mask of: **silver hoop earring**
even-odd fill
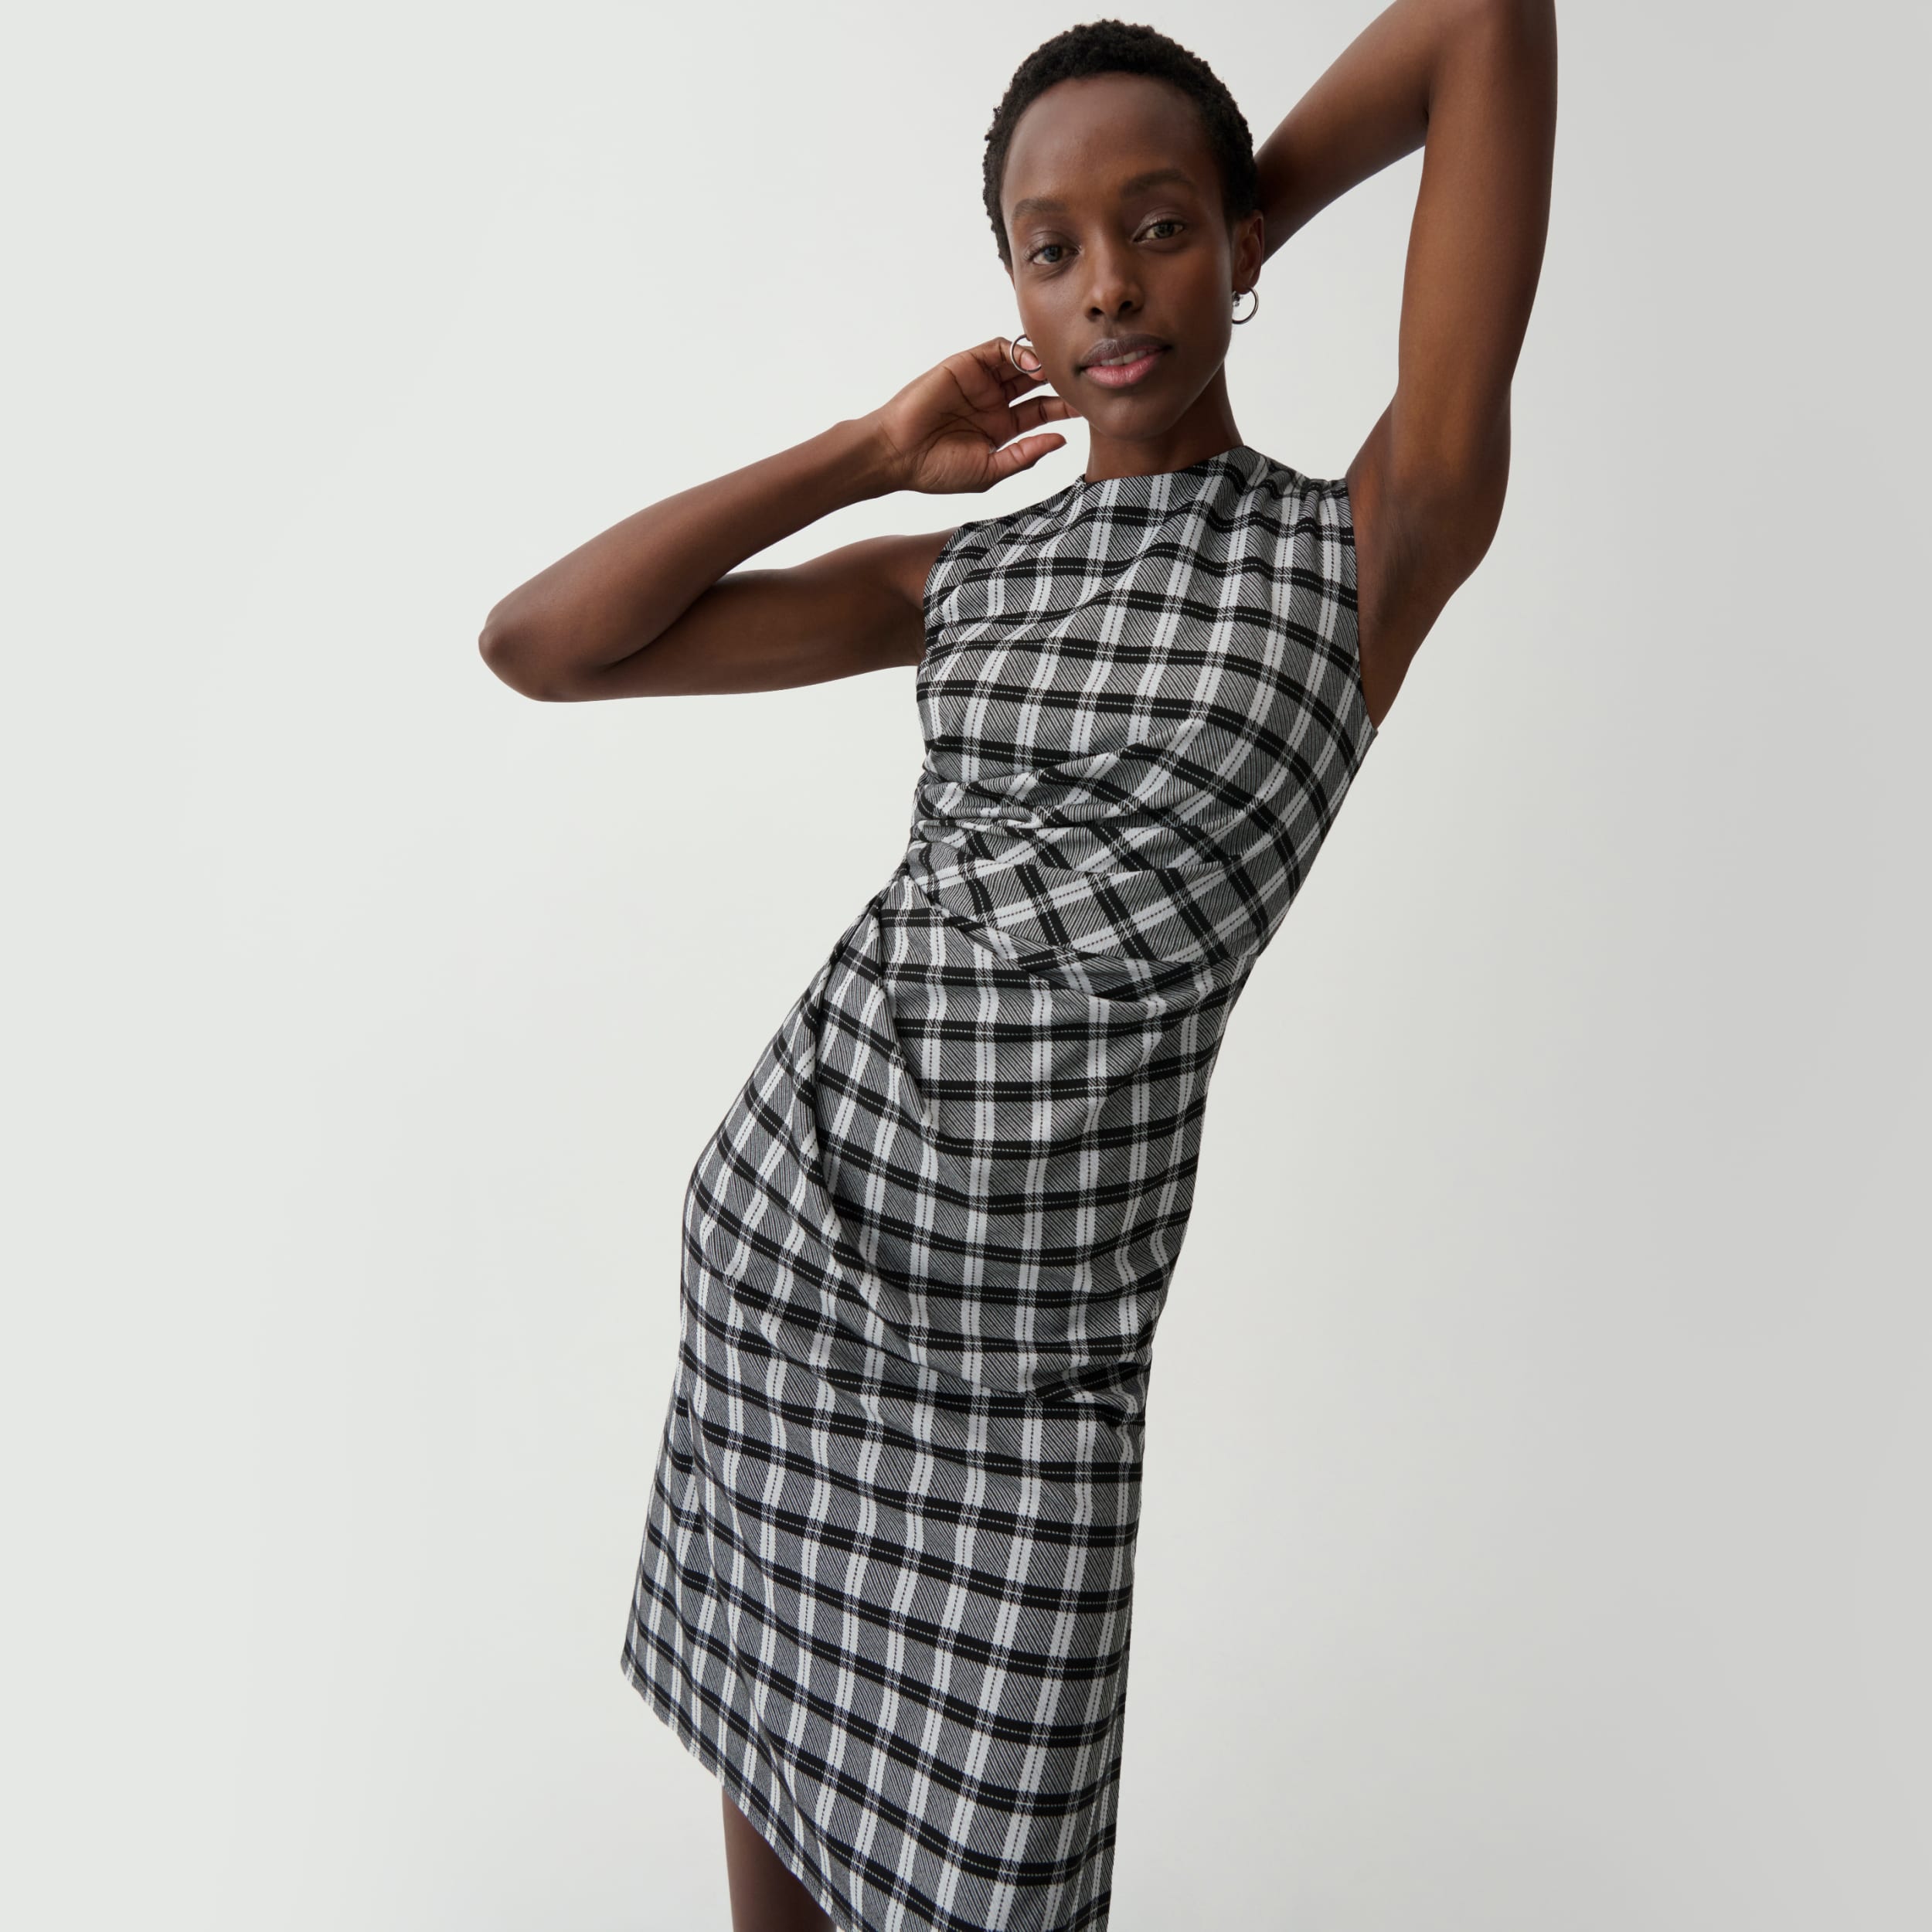
[[[1232,320],[1236,326],[1252,320],[1258,311],[1259,304],[1258,290],[1252,289],[1243,291],[1234,291],[1232,301],[1237,304],[1243,294],[1252,295],[1254,300],[1254,305],[1246,315],[1233,315]]]
[[[1044,363],[1030,337],[1023,334],[1007,342],[1005,349],[1007,358],[1016,370],[1023,376],[1032,377],[1039,376],[1043,371]],[[1020,362],[1014,352],[1017,345],[1024,342],[1029,350],[1036,356],[1036,366],[1029,369]]]

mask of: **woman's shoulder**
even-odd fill
[[[1015,536],[1045,521],[1049,521],[1076,502],[1082,485],[1078,478],[1058,489],[1011,509],[981,517],[963,519],[954,528],[949,547],[989,547],[1005,538]]]
[[[1283,539],[1298,553],[1307,553],[1313,567],[1352,590],[1355,581],[1352,506],[1346,478],[1313,475],[1277,458],[1256,453],[1261,458],[1253,479],[1253,489],[1277,526]]]
[[[1028,540],[1063,524],[1081,487],[1077,481],[1046,495],[1011,509],[959,522],[947,536],[934,559],[927,583],[926,603],[930,613],[936,597],[997,552],[1009,557],[1028,549]]]
[[[1318,517],[1328,506],[1346,507],[1347,487],[1345,478],[1329,478],[1308,472],[1283,460],[1257,450],[1250,452],[1256,460],[1250,471],[1253,487],[1276,499]]]

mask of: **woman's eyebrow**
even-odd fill
[[[1122,183],[1118,192],[1121,199],[1149,187],[1170,183],[1193,186],[1192,179],[1183,170],[1173,165],[1143,172]],[[1065,213],[1066,204],[1054,198],[1041,196],[1024,197],[1014,205],[1012,219],[1017,219],[1026,214],[1039,213]]]

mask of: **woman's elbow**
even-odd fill
[[[520,695],[540,701],[556,701],[568,695],[539,669],[540,661],[531,648],[530,640],[498,606],[490,612],[478,639],[479,653],[485,665],[499,680]]]

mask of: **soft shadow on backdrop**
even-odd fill
[[[981,138],[1012,67],[1079,10],[400,5],[56,12],[15,32],[0,132],[15,192],[8,339],[9,1320],[0,1411],[9,1495],[5,1917],[32,1927],[647,1928],[725,1924],[716,1788],[621,1679],[617,1662],[675,1340],[679,1207],[692,1162],[772,1026],[903,849],[920,748],[909,671],[757,697],[547,708],[515,698],[478,662],[475,632],[502,593],[628,510],[870,408],[939,357],[1014,324],[978,193]],[[1924,752],[1923,243],[1906,104],[1932,48],[1904,10],[1698,4],[1568,6],[1549,259],[1519,379],[1512,491],[1495,548],[1426,644],[1339,827],[1236,1015],[1212,1099],[1196,1210],[1155,1355],[1114,1923],[1388,1932],[1920,1927],[1932,1906],[1932,1556]],[[1269,265],[1230,370],[1244,439],[1315,476],[1340,474],[1389,393],[1413,159],[1331,209]],[[1223,73],[1260,138],[1375,9],[1202,4],[1150,15]],[[1015,507],[1079,474],[1070,447],[986,498],[883,499],[801,533],[770,559]]]

